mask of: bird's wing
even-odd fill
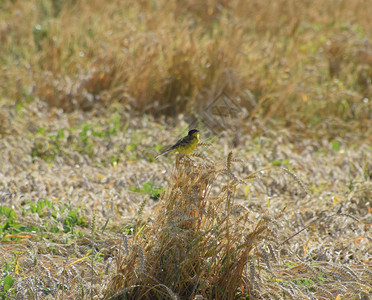
[[[161,156],[166,154],[170,152],[179,146],[183,139],[183,138],[179,140],[175,143],[175,144],[165,149],[165,150],[155,157],[155,159],[159,158]]]
[[[155,159],[159,158],[159,157],[168,153],[175,149],[181,145],[184,145],[190,142],[190,136],[185,136],[177,141],[173,146],[171,146],[161,153],[155,157]]]
[[[186,136],[182,138],[177,141],[174,145],[170,147],[171,150],[175,149],[181,145],[183,145],[187,143],[188,141],[188,136]]]

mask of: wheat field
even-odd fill
[[[177,1],[77,0],[0,0],[0,250],[1,256],[0,299],[370,299],[371,292],[372,107],[371,102],[372,55],[372,7],[367,0],[294,1],[290,0]],[[155,161],[160,150],[185,135],[190,128],[200,129],[201,142],[195,152],[188,156],[170,154]]]

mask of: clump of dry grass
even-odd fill
[[[275,216],[262,214],[258,217],[252,216],[251,211],[243,205],[234,203],[235,192],[239,183],[246,183],[232,172],[232,164],[237,161],[229,152],[224,166],[198,154],[189,157],[177,156],[176,164],[170,179],[170,187],[162,194],[161,201],[156,210],[154,218],[144,223],[142,219],[128,249],[127,239],[124,239],[124,248],[116,258],[116,268],[104,296],[109,299],[120,299],[124,297],[131,299],[153,299],[157,298],[190,299],[200,296],[210,299],[233,299],[250,295],[263,295],[267,293],[275,293],[270,287],[262,284],[262,278],[257,277],[259,271],[274,275],[271,265],[271,261],[278,263],[273,245],[279,242],[273,231],[280,212]],[[253,178],[257,175],[253,173],[245,178]],[[285,170],[300,183],[293,173]]]
[[[254,213],[242,203],[236,203],[235,196],[239,184],[247,184],[245,180],[259,179],[262,174],[277,171],[289,175],[289,179],[297,184],[308,194],[307,189],[299,178],[289,170],[277,167],[267,168],[252,173],[242,179],[235,175],[233,164],[241,160],[233,158],[231,151],[223,164],[197,154],[190,156],[177,156],[174,168],[171,175],[169,188],[163,192],[160,202],[151,218],[145,220],[138,218],[135,233],[129,238],[125,235],[124,242],[116,256],[116,269],[111,276],[104,293],[106,299],[199,299],[244,299],[248,296],[254,298],[288,297],[292,299],[314,296],[324,298],[335,297],[340,294],[351,296],[355,294],[365,297],[370,291],[367,285],[368,281],[360,268],[354,268],[355,272],[342,262],[331,261],[324,256],[323,250],[311,248],[309,239],[300,247],[291,245],[291,240],[307,231],[328,226],[339,217],[350,217],[357,223],[359,220],[343,213],[326,213],[315,218],[308,224],[296,225],[296,233],[290,234],[291,228],[285,229],[284,211]]]
[[[131,299],[152,299],[168,297],[174,299],[191,299],[199,295],[211,299],[233,299],[238,292],[248,294],[254,289],[256,277],[252,272],[246,273],[248,265],[254,266],[260,259],[257,255],[260,246],[267,234],[269,218],[261,218],[252,222],[248,209],[236,216],[232,213],[235,208],[234,193],[239,182],[231,172],[232,154],[227,157],[226,166],[222,168],[208,161],[178,155],[171,179],[170,187],[162,195],[161,201],[152,219],[142,224],[132,238],[129,254],[124,251],[117,257],[117,269],[106,291],[106,298],[117,299],[125,296]],[[219,187],[215,184],[222,179],[224,183]]]

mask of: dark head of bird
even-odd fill
[[[195,129],[193,129],[189,131],[188,134],[190,136],[194,135],[194,134],[199,132],[199,130]]]

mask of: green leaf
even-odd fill
[[[40,128],[38,131],[38,133],[40,133],[42,135],[46,134],[45,133],[45,129],[44,128]]]
[[[5,291],[7,291],[13,286],[15,279],[13,278],[9,275],[7,275],[6,277],[5,275],[4,282],[4,287],[3,287]]]
[[[272,161],[272,165],[275,166],[281,166],[282,162],[281,160],[274,160],[276,161]]]
[[[333,141],[332,144],[332,149],[336,151],[338,151],[340,149],[340,145],[338,141]]]
[[[59,129],[57,134],[58,138],[64,138],[65,136],[64,129]]]
[[[164,188],[153,187],[155,185],[153,181],[149,181],[145,183],[144,182],[143,188],[139,188],[135,186],[133,186],[131,187],[131,191],[139,193],[144,193],[149,194],[151,199],[156,200],[158,200]]]
[[[15,218],[17,216],[14,210],[11,208],[4,206],[0,206],[0,215],[5,215],[8,219]]]

